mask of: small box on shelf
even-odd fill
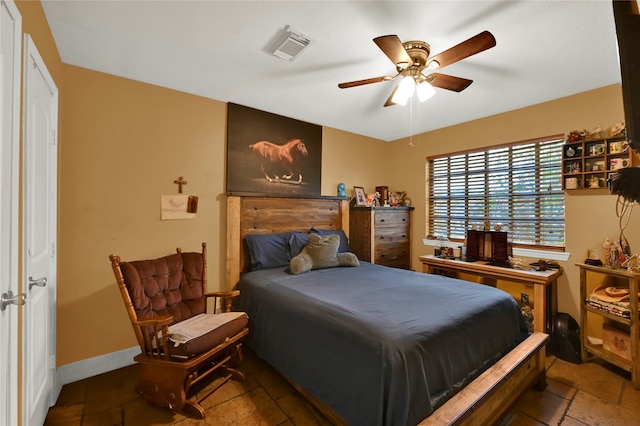
[[[565,167],[565,173],[568,174],[576,174],[581,172],[582,170],[582,166],[581,161],[571,160],[569,161],[565,161],[564,165]]]
[[[603,323],[603,349],[607,350],[620,357],[630,361],[632,360],[631,353],[630,331],[621,324],[613,324]]]
[[[605,154],[606,150],[606,145],[600,141],[600,142],[587,143],[586,145],[587,153],[588,156],[601,156]]]
[[[566,143],[563,150],[564,157],[567,158],[582,157],[583,153],[582,152],[582,144],[583,143],[580,142],[576,143],[572,143],[574,144]]]
[[[593,158],[595,159],[590,159],[586,160],[585,165],[586,165],[585,170],[586,171],[594,171],[596,172],[605,170],[605,163],[604,159]]]
[[[565,177],[564,182],[564,188],[567,189],[577,189],[582,188],[582,177],[580,176],[573,176],[571,177]]]
[[[598,174],[593,174],[585,175],[586,182],[586,186],[591,189],[604,188],[606,187],[606,183],[604,175],[604,173],[600,173]]]
[[[501,231],[479,230],[468,230],[466,236],[467,243],[466,254],[466,258],[470,261],[483,260],[502,265],[508,265],[508,257],[512,256],[512,244],[508,236],[508,232]]]

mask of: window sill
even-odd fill
[[[513,252],[514,256],[519,256],[531,258],[536,258],[550,260],[567,261],[572,253],[553,251],[519,248],[513,248]],[[427,239],[423,239],[423,244],[426,246],[440,247],[444,246],[446,247],[457,248],[461,246],[460,242],[455,242]]]

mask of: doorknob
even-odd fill
[[[8,305],[12,304],[15,305],[25,305],[27,296],[23,293],[20,295],[15,295],[15,297],[10,289],[8,292],[4,293],[0,296],[0,311],[4,311]]]
[[[44,287],[45,287],[47,283],[47,279],[46,277],[42,277],[38,279],[34,280],[31,276],[28,280],[29,280],[28,289],[31,290],[33,286]]]

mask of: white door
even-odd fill
[[[13,425],[17,423],[18,411],[18,387],[17,383],[18,353],[18,308],[16,303],[21,303],[23,297],[18,294],[18,245],[19,233],[18,229],[19,159],[20,81],[22,36],[21,17],[13,0],[0,0],[0,186],[0,271],[0,425]]]
[[[23,289],[28,296],[23,311],[23,363],[22,367],[23,387],[23,420],[25,425],[38,425],[43,423],[48,409],[54,402],[55,342],[56,234],[57,169],[57,150],[56,135],[57,125],[58,91],[29,34],[25,38],[24,53],[25,61],[24,65],[23,162],[23,227],[24,231],[23,248]]]

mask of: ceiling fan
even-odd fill
[[[474,81],[467,79],[434,72],[427,75],[423,74],[425,70],[430,71],[441,68],[493,47],[497,44],[493,35],[488,31],[484,31],[430,58],[430,45],[422,41],[415,41],[401,42],[397,35],[386,35],[372,39],[376,44],[389,59],[395,64],[397,74],[392,76],[382,76],[337,84],[339,88],[347,88],[392,80],[400,76],[404,77],[394,89],[385,103],[385,107],[397,104],[405,104],[415,90],[422,102],[435,93],[433,87],[459,92],[467,88]]]

